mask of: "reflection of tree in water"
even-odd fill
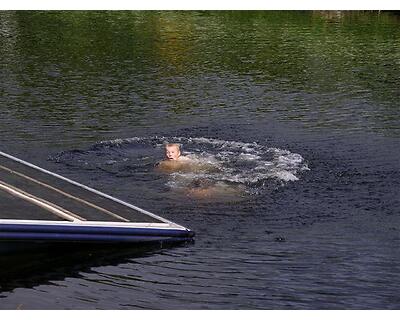
[[[192,21],[189,16],[178,14],[180,13],[173,14],[175,13],[163,13],[155,18],[158,36],[158,40],[155,44],[160,58],[165,61],[166,64],[174,68],[177,73],[183,72],[183,66],[188,64],[187,60],[192,60],[190,53],[193,50],[190,42],[190,36],[193,31]]]
[[[23,11],[13,13],[1,12],[1,30],[8,35],[0,38],[0,47],[7,62],[4,70],[15,75],[6,86],[6,93],[2,99],[2,105],[17,119],[41,121],[44,125],[78,127],[85,133],[110,130],[120,123],[122,127],[146,124],[147,118],[177,117],[186,114],[209,114],[220,109],[261,114],[276,112],[283,120],[301,121],[309,126],[343,128],[360,126],[382,130],[395,127],[395,107],[398,100],[398,49],[395,45],[400,38],[397,17],[385,12],[262,12],[162,12],[112,11],[108,12],[64,11],[58,12]]]

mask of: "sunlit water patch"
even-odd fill
[[[119,177],[130,178],[153,185],[157,191],[171,192],[197,198],[223,198],[227,196],[244,197],[249,195],[262,193],[300,179],[303,172],[309,170],[306,160],[299,154],[254,142],[246,142],[230,141],[201,137],[155,137],[136,137],[124,139],[117,139],[98,143],[86,150],[73,150],[61,152],[51,158],[56,161],[85,170],[95,170]],[[180,143],[182,150],[182,154],[189,158],[188,164],[175,170],[167,171],[157,170],[157,164],[164,158],[164,145],[169,142]]]

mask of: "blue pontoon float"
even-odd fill
[[[0,245],[13,244],[19,244],[90,243],[125,243],[186,242],[193,238],[194,234],[191,230],[123,201],[17,158],[0,151]]]

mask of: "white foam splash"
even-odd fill
[[[268,147],[255,142],[242,142],[200,137],[195,138],[191,137],[178,137],[153,136],[149,137],[134,137],[126,139],[117,139],[109,141],[103,141],[99,144],[121,147],[125,144],[140,143],[148,144],[154,147],[161,149],[165,143],[169,142],[180,143],[183,148],[183,152],[193,163],[196,169],[192,171],[178,172],[171,173],[168,185],[173,188],[180,188],[185,186],[198,179],[206,179],[214,181],[216,183],[222,183],[246,185],[252,188],[256,185],[260,186],[270,181],[277,181],[282,183],[299,180],[302,172],[309,169],[303,157],[299,154],[274,147]]]

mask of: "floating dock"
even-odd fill
[[[141,243],[164,242],[185,242],[193,238],[194,234],[191,230],[133,205],[91,188],[0,151],[0,246],[15,243],[45,244],[61,242],[66,243]]]

